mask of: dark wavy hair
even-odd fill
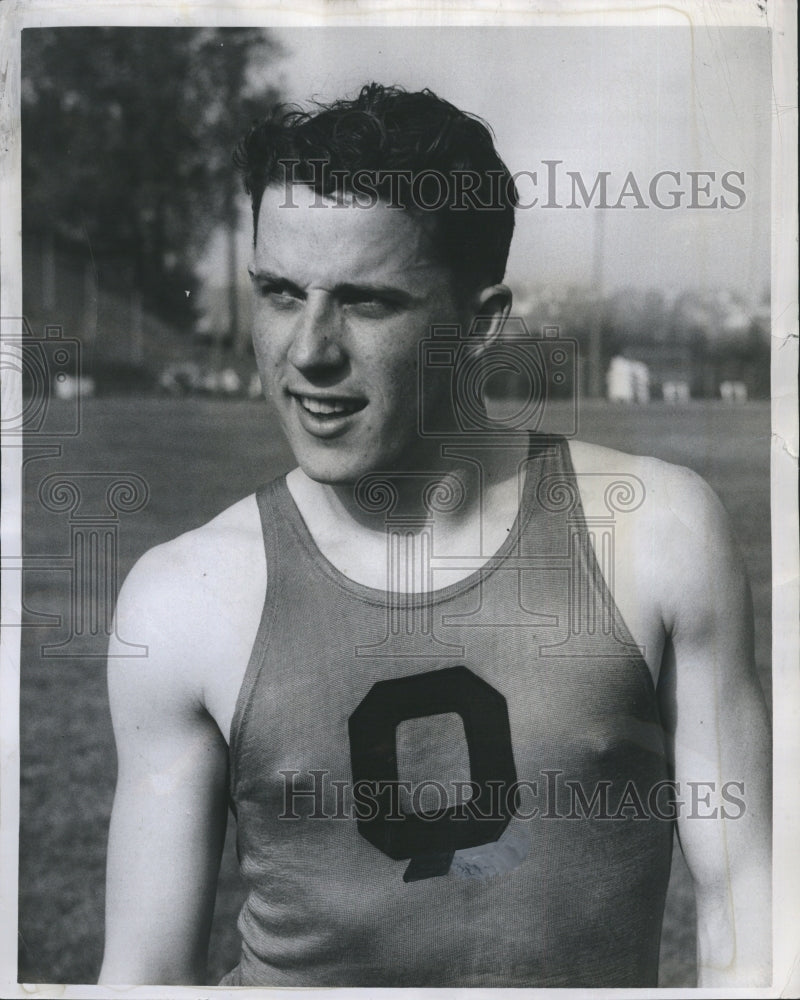
[[[251,197],[255,240],[262,194],[268,185],[305,184],[324,196],[369,192],[375,197],[428,219],[436,251],[462,288],[470,289],[502,281],[514,226],[514,210],[518,197],[512,176],[496,152],[490,128],[480,119],[462,111],[427,89],[416,93],[372,83],[364,86],[355,100],[340,100],[308,111],[282,104],[249,130],[234,152],[234,162],[243,174],[245,189]]]

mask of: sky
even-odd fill
[[[733,288],[755,302],[768,287],[770,270],[770,49],[768,32],[759,28],[602,27],[544,28],[352,28],[277,28],[273,32],[285,53],[269,72],[290,101],[326,100],[356,94],[363,83],[374,80],[415,89],[426,87],[491,124],[499,152],[513,173],[526,170],[517,181],[524,204],[539,203],[519,210],[508,270],[511,285],[592,286],[608,294],[626,287],[659,289],[669,297],[685,289]],[[572,181],[566,171],[577,172],[590,192],[599,172],[607,172],[607,203],[620,208],[597,209],[598,191],[590,208],[542,207],[548,196],[546,161],[559,161],[549,201],[565,206],[572,200]],[[683,190],[679,207],[670,210],[654,205],[649,185],[660,171],[676,172],[656,182],[655,197],[667,205],[674,201],[669,191]],[[690,172],[712,172],[693,181]]]

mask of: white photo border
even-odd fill
[[[132,3],[127,0],[64,3],[53,0],[13,0],[0,8],[0,137],[0,317],[22,317],[19,100],[20,96],[20,31],[27,27],[110,24],[121,25],[290,27],[324,25],[416,26],[449,25],[674,25],[753,26],[772,31],[773,105],[772,246],[772,411],[771,484],[773,603],[774,777],[776,830],[774,844],[774,980],[772,989],[728,992],[740,996],[797,996],[800,992],[800,868],[795,847],[800,840],[800,729],[796,722],[800,715],[798,547],[797,502],[798,423],[797,404],[798,334],[796,7],[792,0],[711,2],[678,0],[668,3],[626,2],[609,9],[598,2],[481,2],[468,5],[450,2],[396,3],[309,0],[298,10],[285,3],[237,2]],[[87,985],[17,984],[17,863],[19,807],[19,629],[3,629],[0,670],[0,994],[10,997],[187,997],[236,995],[220,988],[169,987],[112,988]],[[21,554],[21,450],[2,447],[2,622],[19,622],[21,603],[21,574],[10,567]],[[21,412],[21,379],[12,371],[3,371],[2,400],[3,413]],[[428,996],[425,990],[357,990],[364,996]],[[722,996],[720,990],[671,990],[673,996]],[[292,990],[295,997],[320,997],[324,991]],[[559,990],[559,997],[583,996],[583,990]],[[436,990],[438,996],[461,996],[464,990]],[[621,996],[618,990],[595,990],[594,996]],[[650,990],[627,990],[625,996],[649,996]],[[251,996],[271,996],[275,990],[253,990]],[[481,990],[481,997],[493,997],[505,991]],[[540,995],[541,990],[515,990],[515,994]]]

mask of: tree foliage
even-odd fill
[[[23,228],[28,233],[48,232],[69,245],[87,247],[107,281],[141,288],[146,308],[183,326],[191,319],[185,290],[193,288],[192,261],[213,228],[228,221],[238,180],[231,163],[231,151],[241,132],[279,96],[269,81],[269,67],[281,53],[268,33],[253,29],[205,29],[92,27],[25,29],[22,48]]]

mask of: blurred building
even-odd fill
[[[647,364],[622,356],[615,356],[612,360],[606,373],[606,380],[607,398],[613,402],[620,402],[645,404],[650,401],[650,372]]]
[[[669,295],[657,289],[623,288],[601,298],[588,286],[568,286],[562,289],[532,286],[515,290],[515,309],[534,332],[546,325],[557,325],[562,336],[574,338],[578,343],[582,369],[581,392],[586,395],[591,382],[587,368],[592,355],[592,338],[600,337],[599,352],[595,341],[595,357],[604,374],[608,372],[614,358],[620,357],[646,365],[649,371],[649,391],[653,398],[663,398],[666,392],[674,401],[684,396],[687,388],[692,398],[720,398],[720,386],[726,382],[742,382],[749,398],[769,398],[770,345],[770,311],[767,291],[758,302],[749,301],[741,291],[727,289],[685,290]],[[622,392],[621,375],[612,375],[615,391]]]

